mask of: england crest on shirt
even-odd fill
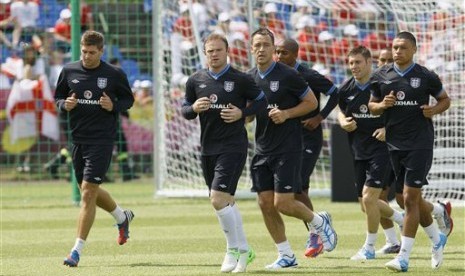
[[[107,78],[98,78],[97,81],[97,86],[101,89],[103,89],[107,87]]]
[[[270,89],[272,92],[276,92],[279,88],[279,81],[270,81]]]
[[[230,81],[225,81],[224,84],[224,89],[226,92],[230,92],[233,91],[234,87],[234,82]]]
[[[421,79],[419,78],[411,78],[410,80],[410,84],[412,88],[417,88],[419,87],[421,83]]]

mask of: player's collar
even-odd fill
[[[261,71],[257,68],[259,74],[262,79],[263,79],[273,70],[276,65],[276,63],[274,60],[271,65],[263,72]]]
[[[217,73],[215,73],[208,69],[208,74],[209,72],[210,76],[216,80],[220,77],[231,67],[230,64],[227,64],[224,69]]]
[[[294,64],[294,69],[297,70],[300,64],[300,62],[296,61],[295,66]]]
[[[403,77],[405,75],[412,70],[412,69],[416,64],[414,61],[409,67],[402,71],[397,67],[395,63],[393,64],[393,68],[396,72],[398,74]]]

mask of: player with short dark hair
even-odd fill
[[[438,228],[433,222],[427,202],[423,199],[421,190],[423,185],[427,185],[426,177],[432,164],[434,137],[434,129],[432,121],[432,117],[443,112],[450,107],[450,99],[447,93],[443,88],[442,83],[437,74],[414,62],[413,58],[417,49],[415,36],[411,32],[404,31],[397,34],[392,45],[394,63],[382,67],[373,74],[370,81],[373,89],[369,104],[369,108],[372,114],[377,115],[384,114],[384,119],[386,130],[386,140],[392,165],[397,179],[403,182],[404,205],[406,211],[401,239],[401,249],[396,258],[386,264],[387,269],[404,272],[408,270],[409,257],[414,243],[418,226],[420,223],[431,240],[433,245],[431,263],[433,269],[439,268],[443,261],[443,251],[447,241],[447,235],[439,232]],[[438,103],[429,105],[431,96],[435,98]],[[443,217],[450,219],[450,212]],[[447,221],[451,230],[452,220]]]
[[[393,209],[384,201],[379,199],[381,192],[392,180],[388,178],[391,171],[386,143],[384,142],[385,131],[382,119],[379,115],[373,115],[369,113],[368,104],[370,97],[370,80],[372,63],[371,52],[364,46],[357,46],[348,52],[348,64],[353,76],[340,87],[339,98],[339,108],[338,121],[342,128],[347,131],[352,154],[354,160],[355,184],[359,201],[363,211],[366,215],[367,235],[363,246],[350,260],[366,260],[375,259],[375,245],[377,237],[377,233],[381,217],[395,221],[401,227],[403,223],[403,217],[401,213]]]
[[[224,231],[227,243],[227,250],[221,268],[221,272],[245,272],[247,266],[255,257],[255,253],[248,245],[244,231],[240,212],[234,197],[239,179],[244,167],[247,156],[248,142],[247,133],[245,127],[245,118],[265,109],[267,101],[264,92],[260,90],[250,76],[237,70],[227,63],[227,59],[229,50],[227,40],[221,34],[210,34],[204,42],[204,53],[207,59],[208,68],[200,70],[190,76],[186,84],[186,92],[182,108],[182,113],[185,118],[191,120],[199,117],[201,132],[201,164],[205,180],[209,190],[211,203],[216,212],[220,225]]]
[[[134,216],[132,211],[123,209],[117,205],[109,193],[99,186],[110,165],[114,143],[117,133],[118,114],[130,108],[135,101],[126,76],[123,71],[101,60],[103,54],[104,38],[101,33],[94,31],[86,31],[81,38],[81,60],[65,65],[59,77],[55,94],[55,99],[58,109],[63,112],[68,112],[69,116],[72,141],[72,158],[76,177],[82,196],[78,225],[77,238],[75,244],[70,253],[64,260],[64,264],[71,267],[77,267],[81,253],[95,218],[97,206],[110,213],[116,220],[119,232],[118,241],[120,245],[125,244],[129,236],[129,224]]]
[[[314,210],[312,202],[309,196],[310,178],[315,166],[322,148],[323,140],[322,128],[321,123],[337,105],[338,97],[338,91],[336,86],[328,79],[316,71],[305,66],[301,63],[297,61],[299,49],[298,43],[293,39],[288,38],[278,42],[276,46],[276,53],[277,61],[285,64],[293,68],[299,72],[305,80],[313,92],[317,101],[317,108],[309,113],[301,117],[301,121],[303,137],[303,144],[301,174],[302,193],[295,195],[297,199],[305,204],[309,209]],[[310,257],[315,257],[323,251],[323,245],[314,229],[312,227],[306,247],[305,256]],[[322,110],[320,110],[320,94],[328,95],[328,100]]]
[[[300,180],[300,170],[302,154],[302,130],[300,118],[304,115],[316,109],[317,105],[316,98],[301,75],[288,66],[274,61],[272,56],[275,52],[274,37],[273,33],[265,28],[260,28],[251,35],[251,48],[257,67],[249,71],[257,84],[266,94],[268,101],[268,108],[256,115],[257,122],[255,135],[256,145],[256,151],[251,164],[251,171],[253,186],[252,190],[258,193],[258,201],[266,226],[278,249],[278,257],[275,262],[265,267],[269,269],[279,269],[297,266],[297,260],[286,237],[284,223],[280,213],[300,219],[314,227],[321,238],[325,251],[331,251],[336,247],[337,237],[333,228],[330,215],[326,212],[316,214],[301,202],[295,199],[295,195],[302,192]]]
[[[393,63],[394,59],[393,61],[392,53],[391,49],[387,48],[385,49],[381,49],[379,53],[377,67],[381,67],[387,64]]]

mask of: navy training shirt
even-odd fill
[[[437,74],[420,65],[413,63],[411,66],[402,72],[393,64],[384,66],[375,71],[371,78],[372,88],[372,95],[377,99],[381,100],[393,90],[396,96],[396,101],[394,106],[385,110],[384,115],[386,130],[386,141],[390,150],[406,150],[433,149],[434,137],[434,130],[432,120],[424,116],[420,106],[429,104],[430,96],[437,98],[443,91],[442,83]]]
[[[245,127],[245,117],[232,123],[227,123],[221,118],[220,113],[222,109],[228,108],[228,104],[231,103],[240,109],[244,109],[249,101],[253,101],[265,99],[265,95],[257,86],[252,78],[246,74],[228,65],[223,70],[216,74],[206,69],[200,70],[190,76],[186,84],[186,91],[183,106],[183,115],[189,119],[193,119],[197,117],[197,113],[192,111],[192,104],[198,99],[204,97],[208,97],[211,102],[209,110],[200,113],[199,117],[201,129],[201,139],[202,155],[213,155],[230,152],[246,152],[248,145],[247,133]],[[194,113],[194,116],[185,116],[190,113]]]
[[[76,107],[69,112],[71,136],[73,143],[80,144],[113,144],[117,136],[117,132],[118,114],[127,110],[134,104],[134,98],[125,73],[120,69],[102,61],[98,67],[91,69],[83,67],[81,61],[76,61],[65,65],[59,76],[55,93],[55,99],[57,106],[61,111],[65,111],[64,106],[65,99],[75,93],[78,102]],[[111,112],[104,109],[100,106],[99,100],[103,95],[104,91],[111,99],[113,103],[113,109]]]
[[[271,109],[276,108],[283,110],[294,107],[300,103],[302,98],[308,93],[312,93],[306,82],[298,72],[289,66],[279,63],[274,62],[265,72],[260,72],[257,67],[252,69],[248,72],[254,79],[257,84],[264,92],[268,101],[268,108],[258,113],[256,117],[257,121],[256,132],[256,153],[264,155],[267,154],[279,154],[287,152],[298,152],[302,151],[302,129],[300,117],[288,119],[283,124],[276,124],[269,118],[268,114]]]
[[[303,77],[315,95],[318,104],[316,109],[300,118],[303,120],[314,117],[320,113],[320,97],[321,93],[325,94],[326,96],[337,97],[338,90],[336,86],[327,78],[316,71],[303,65],[300,63],[296,63],[295,68]],[[313,131],[303,128],[303,135],[304,143],[307,141],[316,139],[319,141],[322,134],[322,129],[321,124]],[[329,103],[328,109],[329,108],[328,114],[334,109],[337,104],[337,100],[333,102],[328,101],[327,106]],[[325,109],[327,108],[325,105]]]
[[[388,154],[388,150],[385,142],[380,141],[373,137],[373,133],[376,129],[383,128],[384,126],[381,116],[371,114],[368,108],[368,104],[370,97],[370,84],[369,82],[364,85],[360,84],[352,77],[343,84],[339,90],[339,106],[342,113],[347,117],[352,117],[357,124],[356,131],[348,132],[349,142],[351,146],[351,150],[355,160],[368,160],[378,155]]]

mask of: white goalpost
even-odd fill
[[[432,0],[358,0],[350,1],[328,0],[284,0],[280,1],[260,0],[239,1],[203,0],[153,1],[154,49],[153,67],[157,84],[154,152],[155,196],[184,197],[208,196],[200,165],[200,129],[198,120],[187,121],[182,117],[180,109],[186,80],[189,75],[204,66],[202,38],[212,32],[222,32],[227,36],[230,46],[230,62],[237,68],[244,71],[249,69],[253,64],[249,51],[250,32],[261,26],[268,26],[278,39],[285,37],[295,38],[301,46],[299,57],[301,61],[329,78],[338,86],[348,77],[345,62],[347,50],[357,44],[362,44],[370,48],[375,58],[381,49],[388,47],[396,33],[401,30],[408,30],[416,35],[418,42],[417,62],[437,72],[452,100],[451,108],[443,114],[434,117],[435,133],[436,137],[433,166],[428,177],[429,185],[424,188],[425,198],[432,200],[447,200],[463,204],[465,192],[465,3],[461,0],[436,1]],[[330,129],[336,123],[334,111],[323,123],[324,144],[318,161],[310,180],[311,194],[329,196],[331,187],[331,166]],[[253,153],[253,125],[248,125],[250,146],[249,158],[238,185],[237,195],[246,197],[250,195],[249,161]],[[323,96],[321,106],[326,103]]]

